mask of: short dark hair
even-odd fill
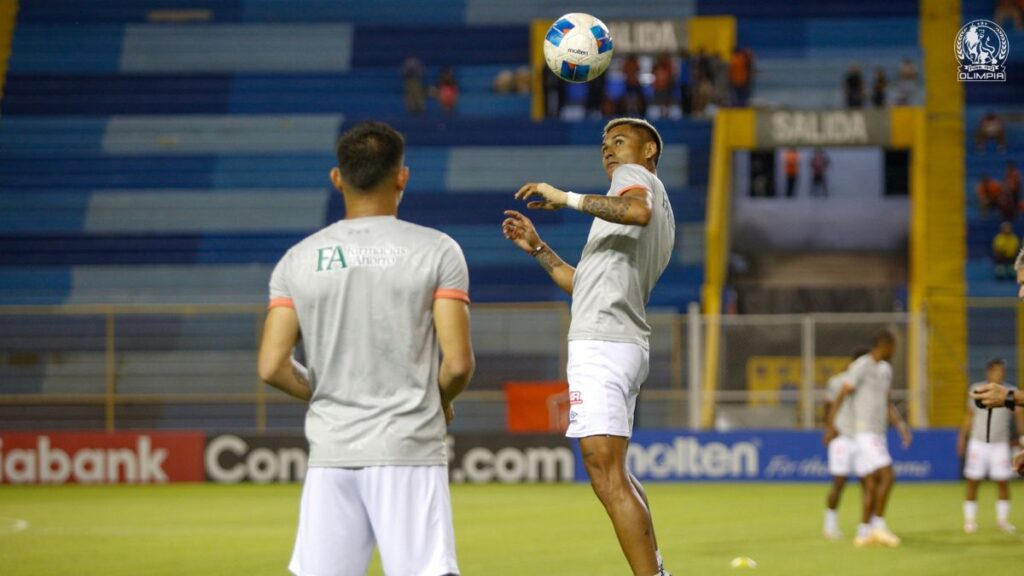
[[[877,346],[883,343],[895,344],[896,339],[894,333],[887,329],[882,329],[874,334],[872,341],[872,346]]]
[[[370,190],[398,168],[404,156],[404,137],[385,122],[363,122],[345,131],[337,140],[336,149],[339,170],[344,181],[359,190]]]
[[[986,364],[986,370],[989,370],[997,366],[1006,367],[1007,363],[1004,359],[1000,358],[995,358],[990,360]]]
[[[855,349],[852,354],[852,359],[855,360],[867,354],[871,351],[866,347],[862,346]]]

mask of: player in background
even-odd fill
[[[886,435],[889,423],[896,426],[901,434],[904,449],[910,446],[912,438],[910,430],[891,400],[892,367],[889,362],[895,350],[895,336],[886,329],[874,335],[870,352],[857,359],[850,367],[843,389],[834,403],[830,421],[834,422],[835,414],[841,407],[846,397],[850,395],[854,414],[856,451],[855,469],[858,476],[862,478],[863,496],[862,520],[853,543],[858,547],[879,544],[894,547],[900,545],[900,540],[888,527],[884,517],[894,480],[892,461],[888,448]]]
[[[852,402],[846,402],[837,410],[832,420],[832,405],[841,392],[848,374],[845,370],[830,378],[827,384],[825,410],[826,416],[824,442],[827,448],[829,473],[832,477],[832,483],[827,498],[823,534],[826,539],[836,541],[844,537],[838,526],[837,512],[843,490],[848,478],[853,475],[856,451],[856,444],[854,436],[854,419]],[[853,354],[851,363],[868,352],[867,348],[859,348]]]
[[[971,395],[973,399],[981,401],[986,407],[993,408],[1004,406],[1013,410],[1017,406],[1024,406],[1024,394],[1014,394],[1013,391],[1004,386],[994,383],[987,383],[971,391]],[[1018,255],[1014,265],[1018,287],[1018,298],[1024,302],[1024,248]],[[1019,475],[1024,476],[1024,449],[1014,457],[1013,467]]]
[[[648,373],[650,327],[646,319],[646,305],[653,287],[670,260],[675,237],[675,219],[663,184],[655,170],[664,145],[657,130],[643,119],[618,118],[605,125],[601,150],[603,165],[612,185],[606,195],[583,195],[563,191],[545,183],[527,183],[514,195],[518,199],[540,198],[527,203],[529,209],[557,210],[566,206],[596,217],[577,268],[567,264],[540,238],[531,220],[516,210],[505,211],[504,236],[537,261],[559,287],[572,296],[567,375],[570,389],[570,420],[566,436],[578,439],[592,487],[608,513],[624,554],[635,576],[665,575],[652,522],[648,500],[640,482],[626,469],[626,453],[631,435],[637,394]]]
[[[1024,432],[1024,410],[1009,410],[1002,408],[987,409],[978,407],[968,393],[967,410],[959,435],[957,447],[958,457],[966,456],[964,474],[967,479],[966,497],[963,506],[965,533],[971,534],[977,532],[977,495],[979,482],[987,477],[997,483],[998,497],[996,504],[997,526],[1004,533],[1015,533],[1015,527],[1009,522],[1010,504],[1009,480],[1013,475],[1011,463],[1011,417],[1015,417],[1017,433]],[[998,384],[1016,392],[1016,387],[1005,384],[1006,364],[1004,360],[994,358],[986,366],[986,381],[971,385],[969,392],[988,383]],[[989,410],[992,410],[990,422]]]
[[[337,144],[338,165],[329,176],[345,200],[345,218],[304,239],[289,250],[275,268],[270,281],[270,303],[259,352],[258,373],[265,382],[309,403],[305,426],[310,448],[309,465],[302,494],[298,532],[289,569],[298,576],[359,576],[365,574],[376,544],[386,574],[436,576],[457,574],[445,445],[446,421],[453,417],[452,402],[469,382],[475,367],[470,335],[467,264],[458,245],[443,233],[397,219],[397,211],[409,178],[402,136],[384,123],[362,123],[343,133]],[[291,355],[301,336],[308,364],[298,366]]]

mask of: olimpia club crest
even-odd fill
[[[959,62],[958,81],[985,81],[1006,82],[1005,64],[1008,56],[1009,44],[1006,34],[1000,26],[990,20],[978,19],[968,23],[961,28],[956,38],[954,46],[956,56]]]

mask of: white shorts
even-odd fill
[[[840,435],[833,439],[828,446],[828,467],[830,475],[836,477],[848,477],[854,474],[855,467],[856,445],[854,438]]]
[[[892,459],[888,450],[886,435],[867,432],[869,433],[856,433],[855,438],[856,445],[855,466],[857,476],[863,477],[892,464]]]
[[[302,495],[298,532],[289,570],[297,576],[365,576],[375,544],[379,549],[385,574],[392,576],[440,576],[458,573],[455,551],[447,468],[443,466],[383,466],[353,469],[347,468],[308,468]]]
[[[569,341],[567,374],[569,383],[570,406],[569,423],[566,436],[576,438],[598,435],[631,437],[636,400],[641,386],[648,376],[649,351],[642,346],[632,343],[586,340]]]
[[[966,462],[964,472],[965,477],[971,480],[982,480],[986,478],[997,481],[1005,481],[1013,478],[1013,471],[1011,461],[1011,448],[1008,442],[988,443],[971,439],[967,445]]]

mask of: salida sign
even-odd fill
[[[158,484],[172,482],[197,482],[203,480],[202,455],[204,435],[199,432],[100,433],[53,432],[49,433],[0,433],[0,484],[62,484],[69,483],[92,484]]]

